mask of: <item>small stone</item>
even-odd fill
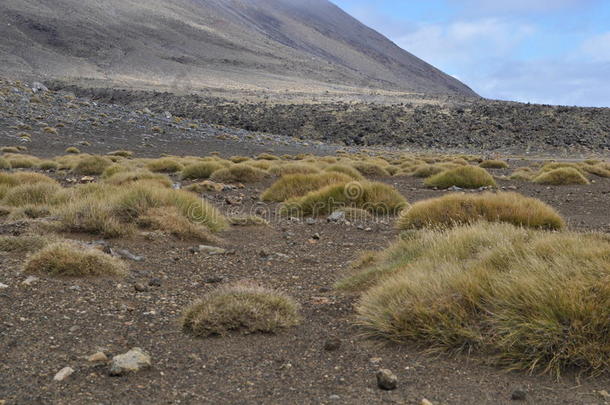
[[[134,284],[134,288],[136,292],[144,292],[148,291],[148,287],[144,284],[139,282]]]
[[[259,252],[259,257],[264,258],[271,256],[271,253],[268,251],[264,249],[261,249]]]
[[[210,255],[219,255],[224,254],[226,253],[226,249],[221,248],[212,246],[204,245],[199,245],[198,249],[199,251],[200,252],[207,253]]]
[[[9,287],[7,284],[1,283],[0,284],[0,289],[5,289]]]
[[[312,237],[312,239],[316,240],[320,240],[321,238],[320,234],[319,233],[315,233]]]
[[[224,280],[224,278],[220,276],[213,276],[205,279],[204,282],[207,284],[213,284],[222,283]]]
[[[340,338],[336,337],[331,337],[325,342],[324,346],[324,350],[327,351],[335,351],[339,349],[341,345],[342,342]]]
[[[107,362],[108,360],[108,358],[104,352],[98,352],[88,357],[88,361],[91,362]]]
[[[420,403],[420,405],[433,405],[431,401],[430,401],[425,398],[423,398]]]
[[[379,388],[385,390],[392,390],[396,389],[397,385],[397,378],[390,370],[386,369],[381,369],[376,373],[377,383]]]
[[[38,278],[34,276],[28,276],[22,283],[23,285],[30,286],[35,282],[39,279]]]
[[[329,397],[330,400],[339,400],[340,398],[340,396],[335,394],[331,395]]]
[[[526,391],[519,389],[515,390],[514,390],[511,395],[511,399],[515,401],[523,401],[525,400],[527,395]]]
[[[56,374],[55,375],[53,379],[55,381],[62,381],[64,380],[72,374],[74,373],[74,369],[70,367],[66,367],[62,369]]]
[[[110,368],[109,372],[111,376],[121,376],[125,374],[142,370],[151,366],[151,360],[150,356],[139,348],[134,348],[126,353],[114,356]]]
[[[70,326],[69,330],[72,334],[73,333],[79,330],[80,328],[79,326],[75,325],[71,327]]]
[[[148,285],[152,287],[161,287],[162,283],[162,281],[158,278],[153,278],[149,281]]]
[[[306,222],[307,225],[315,225],[317,223],[316,219],[312,218],[307,218],[305,222]]]
[[[327,217],[327,221],[330,222],[337,222],[342,220],[345,219],[345,212],[343,211],[334,211]]]

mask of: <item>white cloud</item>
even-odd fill
[[[586,39],[581,46],[581,50],[583,53],[594,61],[601,62],[610,62],[610,31],[596,36]]]
[[[449,0],[450,2],[458,4],[459,6],[473,14],[496,13],[514,13],[547,12],[559,10],[573,7],[586,5],[589,3],[594,3],[601,0]]]

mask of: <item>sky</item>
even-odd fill
[[[487,98],[547,104],[610,107],[610,0],[346,0],[331,0],[338,6],[365,24],[385,35],[401,47],[468,85],[480,95]]]

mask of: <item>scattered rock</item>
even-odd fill
[[[38,278],[34,276],[28,276],[22,283],[23,285],[30,286],[38,280]]]
[[[9,286],[3,283],[0,283],[0,289],[5,289],[9,287]]]
[[[377,372],[376,376],[377,380],[377,384],[380,389],[387,390],[392,390],[396,389],[397,385],[397,378],[390,370],[386,369],[382,369]]]
[[[517,389],[518,390],[514,390],[511,395],[511,399],[515,401],[525,401],[526,399],[527,394],[525,390]]]
[[[335,394],[331,395],[329,397],[330,400],[339,400],[340,398],[340,396]]]
[[[431,401],[430,401],[425,398],[423,398],[420,403],[420,405],[433,405]]]
[[[45,85],[39,82],[33,82],[31,88],[34,93],[43,92],[48,92],[49,90]]]
[[[110,253],[115,256],[126,259],[138,262],[140,262],[144,260],[144,258],[140,256],[135,255],[127,250],[125,249],[118,249],[116,250],[110,249]]]
[[[64,380],[72,374],[74,373],[74,369],[70,367],[66,367],[62,369],[57,373],[56,373],[53,379],[55,381],[62,381]]]
[[[319,233],[315,233],[312,237],[312,239],[316,240],[320,240],[321,238],[320,234]]]
[[[609,392],[605,390],[602,390],[598,391],[599,395],[604,398],[606,399],[610,399],[610,393],[607,393]]]
[[[324,346],[324,350],[327,351],[335,351],[339,349],[341,345],[342,342],[340,338],[336,337],[331,337],[325,342]]]
[[[259,257],[263,258],[267,258],[267,257],[271,256],[271,252],[265,249],[261,249],[259,252]]]
[[[153,279],[149,280],[148,285],[152,287],[161,287],[162,283],[161,279],[157,278],[151,278]]]
[[[107,362],[108,360],[108,358],[104,352],[97,352],[90,356],[89,356],[87,360],[90,362]]]
[[[151,366],[151,360],[150,356],[139,348],[134,348],[123,354],[117,355],[113,357],[109,372],[111,376],[121,376],[125,374],[142,370]]]
[[[205,279],[204,282],[207,284],[215,284],[224,282],[224,278],[220,276],[213,276]]]
[[[345,212],[343,211],[334,211],[327,217],[327,221],[330,222],[337,222],[345,219]]]
[[[312,218],[307,218],[305,222],[308,225],[315,225],[317,223],[316,219]]]
[[[226,249],[225,249],[218,247],[211,246],[205,245],[199,245],[197,249],[200,252],[206,253],[210,255],[221,255],[227,253]]]
[[[134,284],[134,288],[136,292],[144,292],[148,291],[148,287],[145,284],[138,282]]]

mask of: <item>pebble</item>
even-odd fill
[[[9,287],[7,284],[1,283],[0,284],[0,289],[5,289]]]
[[[148,291],[148,287],[145,284],[138,282],[134,284],[134,288],[136,292],[144,292]]]
[[[72,374],[74,373],[74,369],[70,367],[66,367],[62,369],[57,373],[56,373],[53,379],[55,381],[62,381],[64,380]]]
[[[38,278],[34,276],[28,276],[22,283],[23,285],[30,286],[35,282],[39,279]]]
[[[377,380],[377,384],[380,389],[387,390],[392,390],[396,389],[397,385],[397,377],[390,370],[386,369],[380,369],[376,375]]]
[[[525,401],[527,395],[526,391],[519,389],[515,390],[514,390],[511,395],[511,399],[515,401]]]
[[[128,373],[137,372],[151,366],[151,357],[140,348],[134,348],[123,354],[117,355],[113,357],[109,372],[111,376],[121,376]]]
[[[305,221],[307,225],[314,225],[318,222],[313,218],[307,218],[306,221]]]
[[[431,401],[430,401],[425,398],[423,398],[420,403],[420,405],[433,405]]]
[[[207,253],[210,255],[219,255],[224,254],[226,253],[226,249],[221,248],[207,245],[199,245],[197,249],[200,252]]]
[[[88,361],[91,362],[107,362],[108,360],[108,358],[104,352],[98,352],[88,357]]]
[[[162,283],[161,279],[157,278],[153,278],[149,281],[148,285],[154,287],[161,287]]]
[[[330,400],[339,400],[340,398],[340,396],[335,394],[331,395],[329,397]]]
[[[331,337],[325,342],[324,346],[324,350],[327,351],[335,351],[339,349],[341,345],[342,342],[340,338],[336,337]]]

